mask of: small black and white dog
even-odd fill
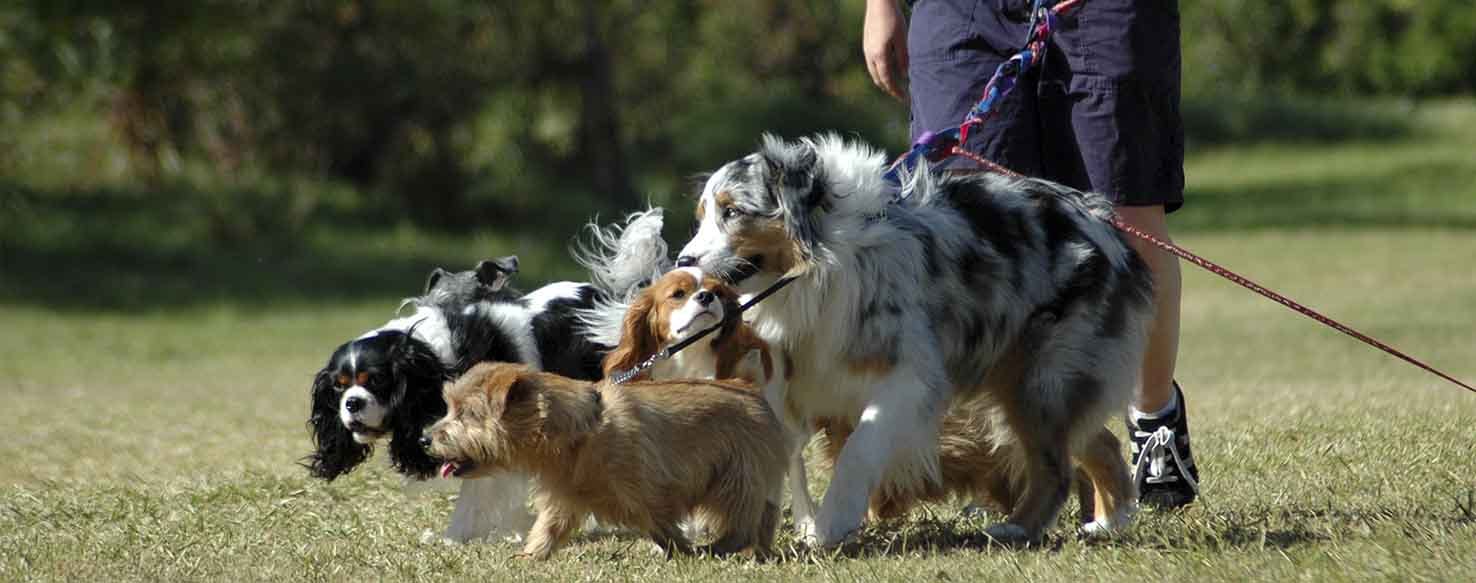
[[[373,443],[383,437],[390,437],[390,461],[398,471],[415,478],[431,478],[437,465],[417,444],[422,428],[446,414],[440,388],[479,361],[532,363],[543,369],[576,378],[599,378],[601,357],[609,349],[591,342],[576,330],[575,310],[588,309],[605,294],[591,284],[557,282],[522,297],[505,286],[517,267],[516,256],[481,262],[475,270],[453,273],[438,268],[429,276],[424,295],[405,301],[416,310],[340,346],[314,380],[312,425],[319,449],[311,457],[310,468],[316,476],[331,480],[355,467],[370,455]]]
[[[447,413],[441,387],[480,361],[519,362],[575,379],[601,379],[601,360],[612,347],[598,342],[582,315],[630,294],[668,267],[666,243],[660,237],[662,218],[659,208],[630,216],[625,225],[593,230],[595,243],[577,257],[590,271],[595,283],[557,282],[522,296],[507,285],[519,267],[515,256],[482,262],[474,270],[459,272],[433,270],[421,296],[405,300],[400,307],[413,306],[415,310],[338,347],[314,379],[309,425],[317,448],[303,463],[314,476],[331,481],[367,460],[377,440],[388,437],[390,464],[399,472],[415,480],[434,476],[438,463],[418,443],[423,429]],[[526,529],[526,479],[520,475],[465,480],[446,538],[459,541],[481,538],[500,530],[518,534]]]

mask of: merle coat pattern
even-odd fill
[[[953,398],[983,398],[998,421],[998,440],[1023,453],[1014,465],[1027,487],[1006,522],[990,527],[990,535],[1009,542],[1034,542],[1056,517],[1071,485],[1071,457],[1131,396],[1142,359],[1146,323],[1151,317],[1151,279],[1145,265],[1107,221],[1113,209],[1106,199],[1043,181],[982,174],[931,174],[924,168],[895,186],[883,180],[885,158],[875,150],[831,136],[788,142],[765,136],[759,152],[724,165],[707,180],[697,208],[699,229],[681,252],[678,263],[725,275],[745,293],[756,293],[786,275],[799,279],[748,313],[760,336],[791,354],[794,364],[787,403],[802,418],[832,417],[850,420],[857,428],[840,453],[832,483],[817,517],[818,543],[836,545],[861,525],[873,489],[910,490],[937,476],[936,444],[940,417]]]

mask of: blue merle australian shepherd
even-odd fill
[[[838,544],[862,524],[873,489],[906,492],[938,480],[937,447],[940,419],[954,399],[981,399],[992,412],[997,442],[1016,454],[1012,464],[1023,489],[1010,515],[986,531],[997,540],[1015,543],[1037,541],[1058,515],[1072,483],[1074,458],[1096,483],[1126,483],[1126,470],[1119,453],[1094,451],[1091,445],[1107,417],[1124,409],[1135,386],[1152,309],[1150,275],[1142,261],[1108,222],[1113,209],[1106,199],[1039,180],[1011,179],[989,174],[930,174],[925,168],[894,186],[883,179],[885,159],[879,151],[829,135],[789,143],[766,135],[758,152],[724,165],[707,180],[697,206],[698,230],[681,252],[677,263],[721,275],[750,295],[789,275],[797,279],[747,315],[762,338],[785,351],[793,364],[784,405],[799,419],[842,418],[856,427],[842,449],[816,521],[817,543]]]

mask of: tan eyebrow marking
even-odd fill
[[[714,199],[720,210],[734,205],[734,199],[731,193],[727,191],[720,191],[714,195]]]

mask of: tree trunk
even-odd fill
[[[620,132],[614,83],[614,67],[609,49],[605,41],[600,3],[595,0],[584,0],[584,74],[580,77],[581,115],[578,133],[577,158],[594,191],[605,195],[609,207],[622,210],[635,210],[643,204],[634,190],[626,164]]]

